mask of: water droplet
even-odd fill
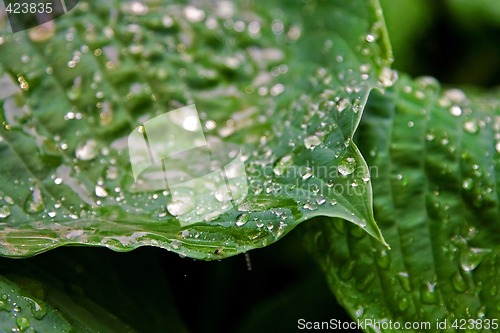
[[[171,243],[172,248],[175,249],[179,249],[180,247],[180,242],[177,240],[173,240]]]
[[[429,281],[427,281],[422,285],[421,290],[421,301],[426,304],[434,304],[437,302],[437,298],[436,283],[433,283]]]
[[[214,195],[217,201],[222,202],[226,202],[231,200],[232,199],[231,194],[229,190],[226,185],[222,185],[215,191]]]
[[[307,167],[303,170],[301,170],[302,179],[305,180],[306,180],[313,176],[312,169],[309,167]]]
[[[315,203],[308,202],[303,205],[303,207],[304,209],[313,211],[318,209],[318,205]]]
[[[456,117],[458,117],[462,115],[462,110],[459,106],[456,105],[452,106],[449,110],[450,114]]]
[[[29,194],[25,202],[24,207],[25,211],[28,213],[32,214],[40,212],[44,207],[43,199],[41,193],[40,189],[38,186],[34,186],[31,194]]]
[[[342,98],[338,103],[336,107],[338,112],[342,112],[351,105],[348,99],[344,98]]]
[[[311,135],[304,139],[304,144],[307,149],[313,149],[317,146],[321,144],[321,140],[315,135]]]
[[[363,291],[367,289],[371,284],[375,278],[375,277],[374,273],[370,272],[361,278],[356,284],[358,290]]]
[[[23,298],[30,304],[31,312],[34,318],[38,320],[40,320],[45,316],[47,312],[47,308],[45,304],[41,301],[40,300],[26,297]]]
[[[470,134],[475,134],[477,133],[479,129],[479,125],[477,121],[478,120],[472,119],[474,120],[466,121],[463,126],[465,131]]]
[[[500,141],[499,141],[495,144],[495,148],[498,154],[499,152],[500,154]]]
[[[460,255],[460,265],[463,270],[467,272],[474,270],[485,258],[488,254],[492,253],[490,249],[473,248],[469,248],[465,249],[462,249]]]
[[[352,174],[355,171],[356,167],[356,161],[354,158],[350,157],[342,160],[338,167],[338,171],[344,176]]]
[[[56,27],[54,21],[49,21],[47,22],[42,24],[28,30],[28,35],[30,39],[34,42],[43,42],[48,40],[54,36],[56,29]]]
[[[14,205],[14,203],[13,199],[9,196],[4,196],[3,200],[8,204],[10,205]]]
[[[0,298],[0,311],[10,311],[11,309],[9,302],[7,300],[7,296],[3,295],[1,300]]]
[[[384,249],[377,253],[376,258],[376,262],[379,267],[385,269],[389,268],[391,261],[391,259],[389,253],[386,249]]]
[[[238,226],[242,226],[246,224],[249,220],[250,216],[249,214],[244,213],[239,215],[238,214],[236,221],[236,225]]]
[[[10,216],[11,212],[10,208],[9,207],[4,205],[0,207],[0,218],[6,218]]]
[[[97,142],[91,139],[84,142],[85,143],[80,143],[77,147],[75,151],[75,155],[78,159],[86,161],[94,159],[97,153]]]
[[[104,198],[108,196],[108,195],[107,191],[101,186],[97,185],[95,187],[95,194],[96,196]]]
[[[167,209],[169,213],[175,216],[179,216],[184,214],[194,209],[194,204],[193,200],[189,197],[176,197],[176,199],[171,202],[167,205]]]
[[[495,285],[493,285],[490,289],[490,295],[492,296],[496,296],[498,292],[498,287]]]
[[[19,78],[18,76],[18,81],[20,88],[24,91],[30,90],[29,89],[29,84],[26,79],[22,76],[20,76]]]
[[[292,157],[291,155],[286,155],[277,161],[274,166],[273,171],[276,176],[280,176],[286,173],[289,167],[293,164]]]
[[[398,303],[398,307],[400,311],[404,311],[407,310],[410,304],[409,300],[407,298],[403,297],[404,298],[399,299]]]
[[[379,82],[382,86],[383,87],[390,87],[395,83],[398,78],[398,74],[397,71],[392,70],[388,67],[384,67],[380,73],[379,78]]]
[[[409,275],[407,272],[399,272],[397,275],[397,277],[403,289],[407,292],[411,292],[411,289]]]
[[[316,203],[319,205],[321,205],[325,203],[326,202],[326,198],[323,196],[321,195],[316,198]]]
[[[16,323],[20,330],[23,331],[29,328],[30,326],[30,321],[25,317],[19,317],[16,319]]]
[[[350,279],[352,277],[356,263],[354,260],[350,260],[342,265],[340,269],[339,274],[340,278],[346,281]]]
[[[451,277],[451,281],[453,286],[456,291],[461,292],[465,292],[468,288],[467,282],[465,280],[462,275],[458,270],[457,272],[453,273]]]
[[[131,2],[127,2],[123,4],[122,9],[124,12],[129,14],[136,15],[143,15],[147,14],[148,10],[148,6],[139,1],[133,1]]]
[[[463,189],[467,190],[471,190],[473,187],[474,183],[473,179],[469,178],[465,178],[467,179],[464,179],[462,185]]]

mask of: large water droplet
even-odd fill
[[[394,71],[387,67],[384,67],[381,71],[379,75],[379,83],[384,87],[390,87],[395,83],[398,78],[398,74],[397,71]]]
[[[16,322],[17,325],[20,330],[23,331],[29,328],[30,326],[30,321],[25,317],[17,317]]]
[[[370,272],[361,278],[356,284],[358,290],[363,291],[367,289],[371,284],[375,278],[375,277],[374,273]]]
[[[10,208],[7,206],[5,205],[0,207],[0,218],[6,218],[10,216],[11,212]]]
[[[456,291],[460,292],[464,292],[468,289],[468,285],[467,283],[460,272],[458,271],[454,273],[453,273],[451,277],[451,281],[453,286]]]
[[[24,297],[25,300],[29,302],[32,314],[35,319],[40,320],[46,315],[47,311],[47,309],[46,304],[39,300],[31,299],[33,298]]]
[[[411,292],[411,289],[409,275],[407,272],[399,272],[397,275],[397,277],[403,289],[407,292]]]
[[[343,175],[349,175],[353,173],[355,171],[356,167],[356,162],[354,158],[350,157],[342,160],[338,167],[338,171]]]
[[[96,196],[101,197],[103,198],[108,196],[108,194],[106,190],[102,186],[98,185],[96,185],[95,188],[95,192]]]
[[[460,265],[463,270],[467,272],[475,269],[485,258],[491,251],[490,249],[472,248],[468,248],[466,249],[462,249],[460,255]]]
[[[338,102],[338,103],[336,107],[338,112],[342,112],[343,111],[350,106],[350,103],[348,99],[344,98]]]
[[[286,173],[289,167],[293,164],[292,157],[291,155],[288,155],[284,156],[276,162],[274,166],[273,171],[276,176],[280,176]]]
[[[86,161],[94,159],[97,153],[97,143],[95,140],[91,139],[84,142],[85,143],[80,143],[77,147],[75,153],[75,155],[78,159]]]
[[[236,221],[236,225],[238,226],[242,226],[246,224],[249,221],[250,215],[246,213],[245,213],[238,215]]]
[[[423,303],[428,304],[434,304],[437,302],[437,298],[436,283],[433,283],[429,281],[428,281],[422,285],[421,290],[421,299]]]
[[[344,280],[348,280],[352,277],[356,263],[354,260],[349,260],[349,261],[343,264],[340,269],[339,274],[340,278]]]
[[[313,149],[317,146],[321,144],[321,140],[315,135],[311,135],[304,139],[304,144],[307,149]]]
[[[222,202],[226,202],[231,200],[232,199],[231,194],[229,190],[226,185],[222,185],[215,191],[214,195],[217,201]]]
[[[408,308],[410,304],[409,300],[405,297],[399,299],[398,304],[398,309],[401,311],[406,311]]]
[[[456,105],[452,106],[449,110],[450,114],[456,117],[458,117],[462,115],[462,110],[459,106]]]
[[[171,202],[167,205],[167,209],[169,213],[175,216],[179,216],[184,214],[194,209],[194,204],[193,200],[189,197],[176,197],[176,199]]]
[[[479,127],[478,121],[474,119],[464,122],[464,123],[463,127],[466,132],[470,134],[474,134],[478,133]]]
[[[37,213],[44,209],[44,205],[43,200],[40,189],[38,186],[34,186],[32,192],[27,198],[24,207],[25,211],[31,214]]]

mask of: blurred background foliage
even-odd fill
[[[185,258],[154,248],[141,248],[130,253],[117,253],[101,248],[60,248],[28,259],[18,260],[1,258],[0,273],[41,276],[49,274],[71,293],[78,293],[103,307],[140,332],[291,332],[297,330],[297,319],[303,318],[309,321],[326,321],[332,318],[350,320],[345,312],[335,301],[319,268],[306,252],[302,244],[301,231],[304,225],[300,225],[280,242],[250,253],[251,267],[249,271],[244,255],[220,261],[203,262]],[[395,56],[394,68],[413,76],[432,75],[445,84],[493,87],[498,85],[500,72],[500,0],[381,0]]]
[[[395,60],[393,67],[403,72],[407,72],[413,76],[430,75],[435,77],[444,84],[457,85],[475,85],[487,87],[498,86],[500,71],[500,2],[495,0],[406,0],[402,1],[392,0],[380,0],[394,51]]]

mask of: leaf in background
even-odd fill
[[[456,331],[450,327],[456,319],[481,319],[483,324],[500,317],[499,271],[500,235],[500,111],[498,93],[491,95],[467,94],[457,89],[443,90],[434,79],[426,77],[414,81],[404,78],[384,94],[374,94],[370,99],[361,125],[358,141],[373,168],[374,208],[380,227],[392,249],[387,250],[355,228],[338,220],[321,220],[310,224],[306,238],[308,246],[325,271],[331,288],[341,304],[348,310],[353,318],[399,322],[429,321],[433,326],[437,320],[449,322],[447,332]],[[367,328],[366,332],[379,332],[373,328]],[[495,332],[493,326],[484,332]],[[399,331],[387,329],[383,332]]]
[[[4,332],[82,332],[134,332],[131,328],[121,322],[96,304],[79,300],[80,304],[66,294],[50,286],[33,279],[14,276],[10,278],[0,276],[0,294],[2,309],[0,313],[0,329]]]
[[[376,1],[358,0],[308,3],[270,2],[263,6],[234,5],[230,2],[217,2],[200,7],[152,2],[82,2],[70,13],[39,28],[13,35],[5,34],[0,40],[0,81],[7,92],[21,91],[4,95],[0,111],[0,159],[1,255],[15,257],[28,256],[60,245],[73,244],[99,245],[122,251],[145,245],[159,246],[193,258],[217,259],[274,242],[303,220],[320,215],[342,217],[364,227],[367,232],[384,241],[373,219],[369,171],[361,155],[351,139],[361,116],[369,92],[374,86],[391,86],[395,76],[387,66],[391,60],[390,49],[380,9]],[[250,189],[247,199],[237,207],[219,214],[206,213],[206,208],[190,202],[199,216],[197,223],[182,227],[164,208],[170,197],[170,191],[136,192],[127,149],[127,135],[141,123],[167,111],[193,103],[197,105],[206,133],[243,145]]]
[[[64,248],[42,255],[20,261],[6,258],[0,260],[0,304],[0,331],[6,332],[17,326],[24,332],[134,332],[187,332],[186,328],[179,316],[163,270],[161,252],[152,248],[146,248],[126,254],[116,253],[100,248]]]

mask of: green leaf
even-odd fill
[[[306,235],[307,245],[326,273],[331,288],[338,299],[355,319],[396,322],[402,325],[406,322],[431,322],[431,331],[438,331],[435,320],[447,321],[447,329],[442,332],[456,332],[452,325],[457,320],[480,319],[484,324],[500,317],[499,271],[500,235],[500,108],[498,91],[492,95],[474,93],[466,94],[460,89],[442,89],[434,78],[425,77],[412,81],[405,77],[384,94],[377,93],[371,96],[360,128],[358,141],[372,168],[375,213],[384,236],[391,245],[390,251],[365,236],[358,227],[351,226],[339,220],[320,219],[310,224]],[[496,332],[495,327],[490,325],[490,329],[483,325],[484,332]],[[380,332],[375,327],[366,327],[365,332]],[[393,327],[382,332],[400,332]],[[409,329],[405,332],[422,332],[417,329]]]
[[[0,275],[0,329],[5,332],[9,331],[18,332],[49,332],[53,331],[62,332],[134,332],[130,327],[122,323],[98,305],[88,301],[80,299],[76,301],[69,295],[51,286],[36,280],[15,276],[7,278]]]
[[[127,251],[142,245],[158,246],[194,258],[219,259],[274,242],[302,221],[318,215],[341,217],[362,226],[369,234],[384,242],[373,216],[368,168],[352,139],[371,88],[391,86],[395,75],[388,67],[392,54],[377,1],[357,0],[307,3],[271,2],[252,6],[223,2],[197,7],[152,1],[144,3],[111,1],[100,3],[82,1],[69,13],[43,27],[16,34],[5,34],[0,40],[0,80],[3,96],[0,111],[0,159],[0,219],[0,255],[14,257],[29,256],[61,245],[78,244],[105,246],[118,251]],[[168,188],[157,191],[139,191],[132,175],[127,146],[128,135],[146,120],[192,103],[197,105],[207,136],[215,136],[242,146],[249,187],[247,199],[228,210],[213,211],[210,206],[195,202],[191,195],[177,205],[190,208],[195,216],[186,224],[181,223],[165,208],[172,198]],[[211,193],[206,202],[215,202]]]
[[[178,314],[164,273],[161,253],[151,248],[124,254],[111,252],[101,248],[64,248],[42,255],[20,261],[6,258],[0,258],[0,299],[2,306],[0,310],[0,331],[5,332],[26,320],[17,319],[24,316],[30,323],[29,328],[22,332],[97,332],[126,332],[147,330],[157,332],[187,332]]]

